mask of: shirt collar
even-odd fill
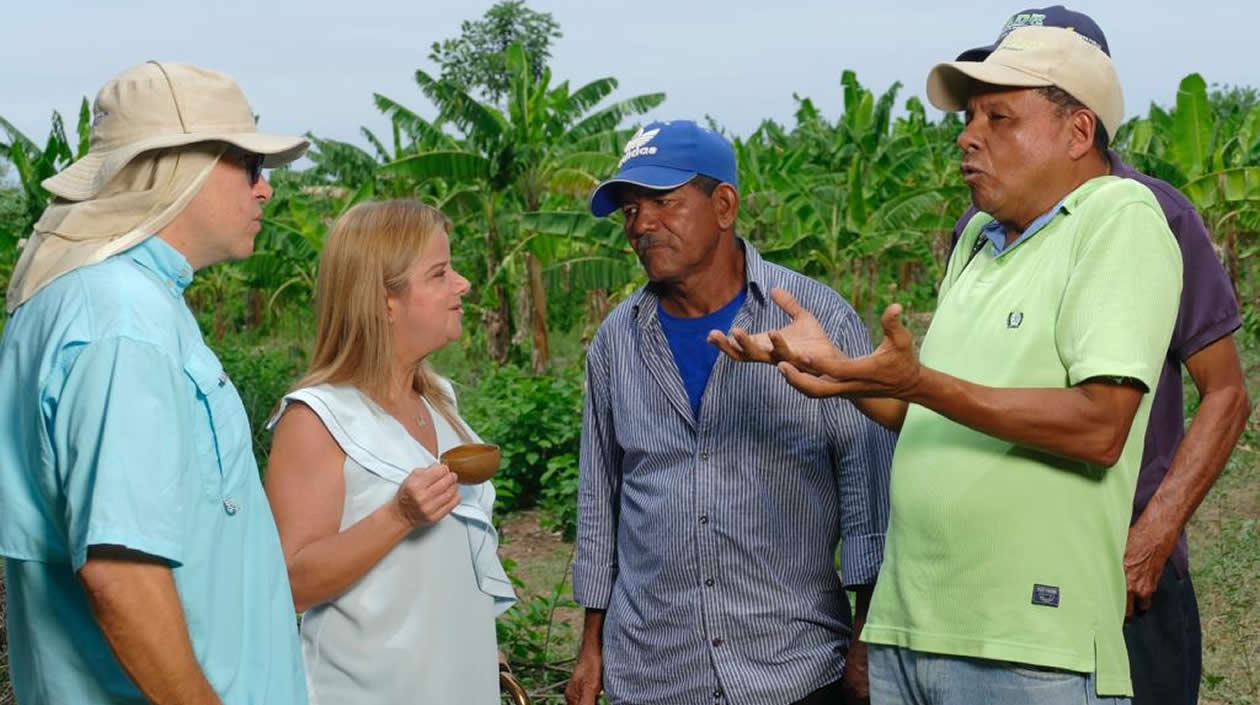
[[[1051,222],[1060,211],[1070,215],[1074,202],[1070,205],[1075,189],[1048,211],[1032,221],[1016,240],[1007,245],[1005,228],[996,220],[991,221],[982,228],[981,236],[987,238],[992,245],[995,258],[1001,256],[1012,249],[1017,245],[1035,234]]]
[[[745,281],[747,290],[761,304],[765,304],[767,288],[765,282],[769,268],[754,246],[745,239],[737,237],[737,243],[743,250],[745,257]],[[634,296],[632,308],[635,317],[642,322],[653,318],[659,304],[659,298],[650,286],[644,286]]]
[[[126,251],[125,255],[142,267],[152,272],[162,281],[173,296],[180,298],[193,279],[193,269],[185,257],[177,250],[158,236],[150,236],[139,244]]]

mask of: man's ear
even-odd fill
[[[1078,160],[1088,155],[1093,148],[1095,135],[1100,126],[1097,115],[1089,110],[1076,110],[1068,117],[1070,133],[1068,152],[1071,159]]]
[[[716,187],[711,197],[719,226],[724,230],[729,230],[733,228],[738,214],[739,206],[739,194],[733,185],[723,182]]]

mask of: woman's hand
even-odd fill
[[[458,492],[456,475],[444,464],[435,464],[428,467],[414,469],[399,487],[395,496],[394,509],[399,518],[413,527],[420,528],[434,524],[452,511],[459,504],[460,496]]]

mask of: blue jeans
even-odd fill
[[[1097,696],[1094,674],[1045,669],[1000,661],[917,652],[902,648],[872,644],[868,647],[871,705],[1130,705],[1130,699],[1123,697],[1101,697]]]

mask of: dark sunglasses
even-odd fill
[[[234,149],[234,153],[231,157],[233,161],[240,165],[248,174],[251,187],[257,185],[261,179],[264,166],[265,157],[263,155],[242,150]]]

